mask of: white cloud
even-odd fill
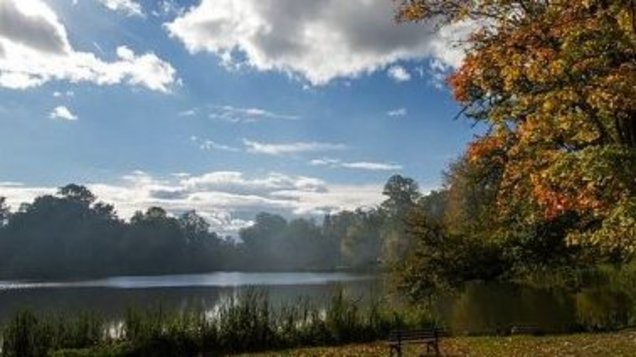
[[[105,202],[113,204],[121,217],[128,219],[138,210],[144,210],[151,206],[160,206],[174,214],[179,214],[193,208],[207,219],[213,229],[222,233],[233,234],[240,228],[250,225],[257,212],[265,211],[281,214],[287,217],[308,216],[318,216],[343,210],[378,205],[382,200],[382,184],[353,185],[331,184],[317,178],[271,173],[256,177],[233,171],[219,171],[198,175],[172,175],[167,178],[157,178],[139,170],[123,177],[118,183],[95,183],[87,185],[89,189]],[[17,209],[22,202],[31,202],[36,196],[55,193],[56,189],[52,187],[34,187],[13,183],[0,183],[0,191],[12,208]]]
[[[41,0],[1,0],[0,5],[0,46],[3,50],[3,54],[0,58],[0,87],[15,89],[24,89],[39,86],[47,82],[55,80],[75,82],[89,82],[101,85],[111,85],[125,83],[131,85],[144,87],[154,91],[169,92],[171,87],[176,81],[176,72],[174,68],[151,52],[139,55],[125,46],[119,46],[116,51],[117,60],[109,62],[100,59],[90,52],[76,51],[70,44],[66,30],[53,10]]]
[[[164,26],[170,36],[181,41],[190,53],[209,52],[216,54],[223,64],[231,68],[244,65],[263,71],[277,71],[304,78],[313,85],[324,85],[336,78],[353,78],[379,70],[399,61],[418,60],[432,57],[457,67],[464,55],[463,49],[453,45],[475,27],[471,24],[465,23],[446,26],[436,30],[433,24],[397,24],[394,19],[395,3],[391,1],[349,0],[319,0],[309,1],[287,0],[203,0]]]
[[[403,116],[407,115],[407,109],[405,108],[397,108],[387,112],[387,115],[392,117],[396,117]]]
[[[78,117],[74,114],[65,106],[58,106],[53,109],[49,115],[50,119],[58,119],[70,121],[74,121],[78,119]]]
[[[196,115],[197,111],[197,110],[193,108],[194,109],[185,110],[178,113],[178,116],[185,117],[192,116]]]
[[[199,145],[200,149],[205,150],[217,150],[231,152],[239,152],[242,150],[239,148],[234,147],[227,145],[218,143],[214,141],[207,139],[199,143]]]
[[[284,190],[299,190],[305,192],[324,191],[326,183],[319,179],[301,176],[291,176],[279,173],[269,173],[265,177],[257,178],[248,178],[243,173],[235,171],[216,171],[197,176],[193,176],[183,179],[180,183],[183,187],[189,190],[204,191],[210,191],[261,196],[265,195],[269,192]]]
[[[180,15],[184,12],[185,8],[181,6],[174,0],[162,0],[156,3],[157,9],[152,11],[153,16],[157,17],[161,17],[176,16]]]
[[[301,142],[279,143],[267,143],[243,139],[241,147],[232,146],[224,144],[208,139],[191,136],[190,141],[197,145],[201,150],[217,150],[231,152],[246,152],[254,154],[261,154],[277,156],[284,155],[291,155],[304,153],[343,150],[347,148],[345,144],[321,142]]]
[[[309,164],[313,166],[327,166],[333,168],[340,168],[355,169],[373,171],[398,171],[404,168],[400,165],[392,163],[372,162],[366,161],[346,162],[339,159],[323,158],[321,159],[315,159],[310,161]]]
[[[428,71],[427,71],[430,77],[429,82],[431,84],[438,89],[443,89],[446,85],[445,83],[446,79],[451,72],[453,68],[438,60],[431,60],[429,63],[429,67]]]
[[[386,163],[371,162],[367,162],[361,161],[363,162],[344,162],[341,166],[345,168],[358,169],[368,170],[375,171],[394,171],[403,169],[401,165]]]
[[[315,166],[328,166],[337,165],[341,163],[341,160],[337,159],[326,158],[322,158],[320,159],[314,159],[309,162],[310,165]]]
[[[123,13],[129,16],[136,16],[143,17],[145,16],[142,8],[140,4],[134,0],[98,0],[101,4],[111,10]]]
[[[210,118],[235,123],[247,123],[259,121],[265,119],[297,120],[301,118],[296,115],[282,114],[273,112],[259,108],[243,108],[226,105],[224,106],[213,106],[212,111],[209,115]]]
[[[74,97],[75,94],[74,91],[69,90],[65,92],[55,91],[53,92],[53,96],[57,98],[64,97]]]
[[[392,79],[397,82],[403,82],[408,81],[412,78],[411,77],[410,73],[403,67],[398,65],[395,65],[390,67],[387,71],[387,75]]]
[[[47,194],[51,194],[55,192],[54,188],[42,186],[27,186],[18,182],[0,182],[0,197],[5,197],[7,205],[9,205],[14,211],[18,209],[22,203],[28,203],[33,201],[36,197]]]
[[[322,152],[327,151],[342,150],[346,149],[346,145],[337,143],[315,142],[302,142],[280,143],[272,144],[274,143],[265,143],[244,139],[243,142],[247,149],[247,152],[259,154],[275,155],[294,154],[313,152]]]

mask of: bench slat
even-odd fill
[[[390,332],[389,337],[389,341],[400,341],[423,340],[433,340],[438,338],[443,332],[439,329],[421,329],[419,330],[394,330]]]

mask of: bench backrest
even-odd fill
[[[522,325],[518,326],[513,326],[510,330],[510,334],[513,335],[522,335],[526,334],[531,335],[536,335],[541,333],[541,329],[539,327],[535,326],[527,326]]]
[[[425,340],[436,339],[440,337],[442,333],[442,330],[437,328],[427,328],[425,329],[399,330],[392,330],[389,335],[388,342],[401,341],[412,341]]]

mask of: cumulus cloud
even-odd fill
[[[170,36],[181,41],[190,53],[207,52],[216,54],[224,65],[231,67],[245,65],[261,71],[279,71],[304,78],[313,85],[323,85],[336,78],[352,78],[379,70],[399,61],[417,60],[433,57],[455,67],[460,63],[464,55],[462,48],[454,45],[473,28],[470,24],[454,24],[435,30],[433,25],[409,24],[397,24],[394,19],[394,3],[390,1],[350,0],[321,0],[309,1],[287,0],[203,0],[165,25]]]
[[[98,0],[101,4],[111,10],[123,13],[128,16],[136,16],[143,17],[145,16],[143,10],[141,6],[137,1],[133,0]]]
[[[407,109],[405,108],[397,108],[387,112],[387,115],[392,117],[396,117],[403,116],[407,115]]]
[[[74,114],[65,106],[58,106],[53,109],[49,115],[50,119],[57,119],[70,121],[74,121],[78,119],[78,117]]]
[[[86,186],[102,200],[113,204],[121,217],[128,219],[138,210],[144,210],[151,206],[161,206],[173,214],[178,214],[194,208],[212,225],[213,230],[231,235],[241,228],[250,225],[254,216],[259,212],[266,211],[281,214],[287,217],[308,216],[320,216],[346,209],[350,210],[360,207],[367,207],[376,205],[382,201],[382,184],[348,185],[328,183],[318,178],[271,173],[259,176],[250,176],[234,171],[219,171],[198,175],[180,175],[167,178],[158,178],[141,171],[136,171],[124,176],[117,183],[93,183]],[[13,183],[0,183],[0,191],[14,210],[23,202],[31,202],[36,196],[55,193],[56,189],[52,187],[34,187]]]
[[[373,171],[397,171],[402,170],[402,166],[397,164],[391,163],[373,162],[365,161],[347,162],[339,159],[323,158],[321,159],[315,159],[310,161],[309,164],[313,166],[327,166],[333,168],[340,168],[355,169]]]
[[[272,112],[261,108],[244,108],[225,105],[223,106],[212,106],[212,111],[209,115],[210,118],[235,123],[247,123],[259,121],[265,119],[297,120],[301,118],[296,115],[284,114]]]
[[[280,143],[267,143],[248,140],[244,138],[243,142],[247,149],[247,152],[258,154],[277,155],[294,154],[314,152],[322,152],[327,151],[342,150],[346,149],[346,145],[338,143],[316,142],[302,142]]]
[[[176,71],[171,65],[158,57],[153,53],[137,54],[126,46],[119,46],[116,51],[117,59],[109,62],[100,59],[90,52],[76,51],[69,42],[66,29],[59,20],[56,14],[47,4],[40,0],[2,0],[0,4],[0,46],[4,52],[0,59],[0,86],[13,89],[24,89],[39,86],[54,79],[73,82],[89,82],[101,85],[110,85],[124,83],[131,85],[144,87],[154,91],[169,92],[171,87],[176,81]]]
[[[398,65],[395,65],[390,67],[387,71],[387,75],[392,79],[397,82],[403,82],[408,81],[412,78],[411,77],[410,73],[403,67]]]

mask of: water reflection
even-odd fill
[[[272,303],[293,302],[305,298],[318,305],[326,303],[336,287],[343,288],[347,294],[354,296],[368,296],[376,281],[373,277],[369,276],[340,273],[211,273],[207,274],[157,276],[117,277],[86,281],[48,282],[0,282],[0,323],[4,322],[20,309],[27,309],[45,313],[76,313],[80,311],[95,311],[110,319],[116,320],[122,317],[128,307],[137,307],[162,306],[162,308],[179,310],[190,309],[202,309],[210,312],[219,304],[250,286],[254,286],[268,294]]]
[[[473,334],[477,333],[502,334],[509,332],[513,326],[530,326],[537,327],[544,332],[570,331],[576,326],[576,310],[572,294],[565,291],[542,289],[537,289],[511,284],[500,284],[469,284],[464,291],[442,307],[444,318],[453,331],[460,334]]]
[[[486,284],[482,283],[474,283],[467,286],[461,293],[444,299],[437,304],[438,318],[456,334],[508,334],[514,326],[533,327],[542,333],[611,330],[623,328],[636,323],[636,307],[634,297],[607,284],[588,288],[575,292],[565,289],[543,289],[520,285],[503,283]]]
[[[142,277],[115,277],[96,280],[68,282],[0,282],[0,325],[20,309],[28,308],[36,312],[73,314],[83,311],[93,311],[112,321],[120,320],[129,307],[143,308],[160,306],[169,310],[197,309],[213,314],[221,304],[253,285],[268,295],[274,308],[285,303],[295,305],[302,301],[320,309],[328,303],[336,288],[342,288],[347,296],[354,298],[364,305],[370,297],[376,298],[386,293],[382,278],[341,273],[213,273],[209,274]],[[633,284],[614,286],[602,284],[575,292],[564,289],[541,289],[505,283],[469,283],[464,290],[439,300],[433,313],[445,327],[457,334],[506,333],[514,326],[535,326],[545,333],[573,331],[614,329],[636,324],[636,293]],[[401,301],[400,296],[391,295],[385,306],[394,308]]]
[[[314,285],[341,282],[368,280],[373,277],[366,275],[355,275],[344,273],[309,273],[305,272],[291,273],[253,273],[231,272],[213,272],[215,273],[152,276],[120,276],[94,280],[45,282],[37,281],[0,281],[0,290],[55,288],[86,288],[90,287],[131,289],[150,288],[185,287],[229,287],[252,286]]]

